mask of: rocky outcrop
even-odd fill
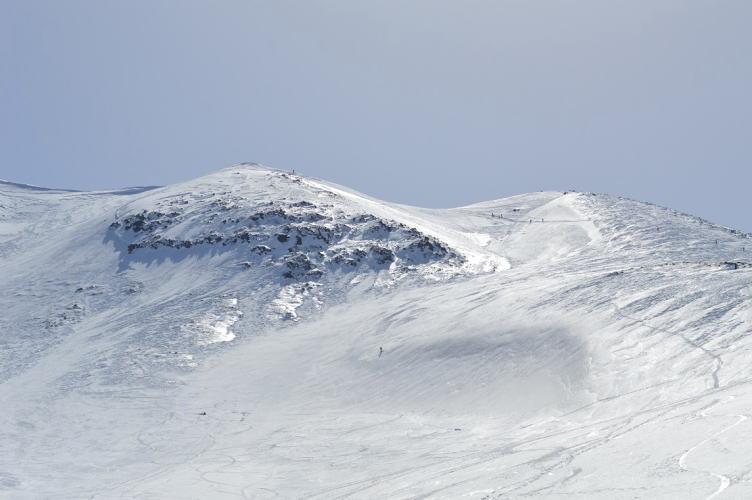
[[[309,201],[291,201],[269,202],[253,205],[216,196],[198,203],[185,203],[180,200],[169,200],[169,210],[157,208],[123,216],[111,223],[108,237],[119,241],[128,255],[164,248],[182,252],[201,247],[210,247],[240,252],[247,268],[276,265],[282,278],[298,281],[316,280],[327,274],[335,274],[360,270],[410,272],[422,265],[444,263],[448,266],[460,266],[465,260],[444,243],[407,225],[368,214],[349,214],[328,204],[315,204]]]

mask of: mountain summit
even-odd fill
[[[253,164],[243,164],[173,186],[87,192],[56,190],[0,181],[0,398],[6,406],[0,424],[0,497],[36,498],[744,498],[752,495],[751,445],[743,438],[751,428],[752,236],[665,208],[607,195],[573,192],[538,192],[451,209],[425,209],[384,202],[331,183]]]

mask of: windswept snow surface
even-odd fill
[[[610,196],[568,192],[533,193],[454,209],[431,210],[386,203],[329,183],[255,165],[238,165],[190,182],[162,188],[131,188],[119,191],[71,192],[0,182],[0,401],[0,497],[16,499],[398,498],[495,499],[518,498],[752,499],[752,335],[752,239],[749,235],[661,207]]]

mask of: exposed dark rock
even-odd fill
[[[267,263],[281,265],[285,279],[310,280],[324,276],[323,266],[352,270],[361,266],[372,269],[387,268],[397,261],[400,270],[413,270],[415,265],[450,259],[459,263],[463,259],[441,242],[407,225],[365,214],[350,216],[343,212],[326,215],[321,213],[322,208],[308,201],[286,202],[265,202],[249,210],[223,193],[222,197],[199,201],[206,204],[208,210],[193,210],[189,212],[152,210],[128,215],[112,222],[109,227],[110,233],[124,241],[128,254],[149,249],[168,248],[184,250],[203,245],[219,245],[228,249],[238,245],[249,245],[249,251],[255,258],[270,257]],[[165,238],[164,233],[175,225],[187,223],[211,225],[215,230],[190,238]],[[189,203],[185,198],[165,202],[172,207]],[[249,260],[246,267],[252,267]]]

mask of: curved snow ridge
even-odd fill
[[[342,198],[367,213],[411,227],[446,244],[466,259],[462,271],[474,274],[508,270],[511,266],[506,257],[485,249],[490,239],[490,235],[468,232],[456,229],[442,218],[439,210],[433,217],[427,214],[430,210],[418,210],[414,207],[384,202],[355,191],[327,182],[304,177],[303,182],[315,189],[331,193]]]

